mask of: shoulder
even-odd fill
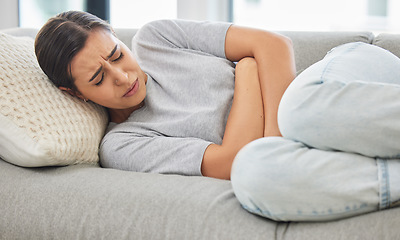
[[[136,47],[143,46],[141,47],[148,46],[143,49],[156,49],[153,47],[148,47],[153,45],[158,46],[167,44],[169,47],[171,40],[169,39],[175,35],[180,35],[177,30],[177,26],[174,20],[157,20],[148,23],[143,26],[139,29],[135,35],[132,40],[132,45],[135,50],[139,50]]]
[[[132,41],[132,48],[135,53],[142,58],[148,59],[152,57],[148,55],[149,51],[154,52],[169,51],[171,48],[176,49],[189,49],[209,53],[216,56],[225,57],[225,40],[227,31],[231,24],[231,23],[222,22],[198,21],[174,19],[168,20],[157,20],[144,25],[136,34]]]
[[[199,21],[190,20],[176,19],[160,19],[162,20],[157,20],[149,22],[144,25],[140,28],[139,32],[143,31],[154,30],[154,29],[158,30],[162,30],[166,28],[178,28],[182,26],[189,25],[195,25],[203,23]]]
[[[225,31],[229,28],[232,23],[222,22],[204,21],[200,21],[177,19],[165,19],[161,20],[158,20],[150,22],[146,24],[140,28],[134,38],[140,38],[146,36],[163,35],[176,34],[174,35],[185,34],[191,35],[193,34],[197,35],[201,31],[212,34],[216,30],[220,30]]]
[[[165,19],[163,20],[158,20],[150,22],[141,27],[132,39],[133,49],[137,51],[143,50],[147,52],[148,50],[155,51],[161,47],[174,48],[184,48],[188,46],[188,42],[191,37],[188,34],[186,25],[195,24],[197,23],[188,23],[192,21],[183,20],[169,19]]]
[[[144,25],[139,29],[135,35],[135,38],[140,38],[148,36],[154,36],[154,34],[159,34],[165,32],[169,32],[171,28],[177,28],[178,26],[177,21],[179,20],[166,19],[162,19],[164,20],[160,20],[152,21]]]

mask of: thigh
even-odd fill
[[[279,221],[309,221],[330,220],[353,216],[379,209],[379,171],[375,159],[370,158],[355,154],[340,152],[332,152],[309,148],[301,143],[278,137],[271,137],[257,140],[249,144],[238,153],[232,168],[231,182],[235,193],[244,208],[253,213]]]
[[[371,157],[398,158],[400,150],[397,144],[400,140],[400,59],[387,51],[369,44],[357,43],[352,43],[335,48],[322,60],[300,74],[289,87],[282,98],[278,114],[278,123],[283,136],[306,144],[313,147],[326,150],[335,150],[358,153]]]

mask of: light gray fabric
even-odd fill
[[[116,35],[118,39],[122,41],[128,48],[131,48],[131,42],[134,35],[136,34],[137,30],[135,29],[130,29],[120,28],[116,28],[118,29],[114,29]]]
[[[397,56],[400,57],[400,34],[394,34],[382,33],[375,37],[373,44],[386,49],[390,51]]]
[[[296,64],[296,68],[298,72],[301,72],[314,63],[322,59],[326,54],[330,50],[334,47],[338,46],[345,43],[354,42],[359,42],[372,43],[374,36],[372,33],[368,32],[305,32],[289,31],[279,32],[288,37],[292,40],[294,49]]]
[[[23,36],[28,37],[35,38],[36,35],[38,31],[38,29],[32,28],[24,28],[22,31],[21,28],[8,28],[10,29],[6,29],[0,30],[4,33],[9,34],[15,36]]]
[[[225,58],[225,36],[230,24],[222,23],[197,22],[178,20],[161,20],[146,25],[140,29],[134,38],[132,46],[135,57],[144,72],[148,74],[147,85],[147,95],[144,102],[144,106],[131,114],[128,120],[115,126],[103,139],[100,149],[100,159],[102,167],[107,167],[140,172],[170,173],[186,175],[201,175],[201,163],[205,149],[212,143],[221,144],[234,92],[234,64]]]
[[[348,239],[355,240],[390,240],[399,239],[400,231],[398,227],[400,224],[400,208],[393,208],[395,209],[386,210],[351,218],[336,221],[321,223],[290,223],[286,225],[280,224],[277,230],[277,235],[276,239],[289,240],[295,239],[310,240],[344,240]]]
[[[319,239],[370,239],[391,240],[399,237],[400,208],[392,209],[338,221],[321,223],[276,223],[249,213],[242,209],[233,194],[229,181],[200,177],[192,177],[139,173],[109,169],[103,169],[96,166],[84,165],[50,168],[21,168],[0,160],[0,214],[0,239],[161,239],[244,239],[302,239],[306,240]]]
[[[131,48],[131,42],[133,37],[137,31],[137,29],[116,28],[114,30],[119,40],[121,40],[124,44],[130,48]],[[24,28],[21,32],[21,28],[11,28],[7,29],[1,30],[2,32],[15,36],[26,36],[30,37],[35,38],[38,31],[38,29],[32,28]]]
[[[1,191],[0,200],[0,239],[174,239],[256,239],[261,236],[271,240],[274,236],[275,223],[250,214],[241,208],[234,195],[229,181],[220,180],[203,177],[188,177],[173,175],[148,174],[100,168],[96,166],[81,165],[53,168],[20,168],[0,160]]]

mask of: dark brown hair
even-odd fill
[[[39,64],[44,72],[57,87],[65,87],[77,91],[70,69],[70,65],[73,58],[84,46],[89,34],[93,29],[100,28],[109,31],[114,34],[113,30],[109,24],[103,20],[89,13],[80,11],[67,11],[59,14],[49,19],[36,36],[35,45],[35,53]]]

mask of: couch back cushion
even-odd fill
[[[361,42],[372,43],[374,40],[374,34],[370,32],[320,32],[286,31],[281,31],[280,33],[292,39],[294,46],[294,50],[297,70],[300,72],[302,71],[314,63],[322,59],[328,51],[335,47],[345,43],[361,41]],[[131,41],[138,29],[132,29],[116,28],[115,32],[118,38],[130,48],[131,48]],[[35,37],[38,29],[20,28],[12,28],[3,31],[11,35],[20,36],[28,36]]]
[[[400,58],[400,34],[393,34],[383,33],[376,36],[373,42],[374,45],[381,47],[388,50]]]
[[[310,66],[314,63],[323,59],[326,54],[333,48],[340,45],[351,42],[359,42],[372,43],[374,38],[374,34],[370,32],[312,32],[290,31],[285,32],[279,32],[288,37],[292,40],[293,44],[297,71],[300,72],[304,70]]]
[[[98,147],[108,122],[108,117],[105,109],[92,103],[86,103],[59,90],[53,85],[39,67],[34,52],[34,39],[26,37],[15,37],[0,32],[0,124],[0,157],[9,162],[21,166],[31,167],[74,164],[79,163],[98,163]]]
[[[5,29],[1,32],[6,33],[13,36],[23,36],[28,37],[35,38],[37,33],[38,33],[38,29],[32,28],[8,28],[10,29]],[[114,29],[117,36],[123,43],[125,43],[128,48],[132,47],[131,46],[131,41],[133,37],[136,33],[137,29],[117,28],[115,29]]]

